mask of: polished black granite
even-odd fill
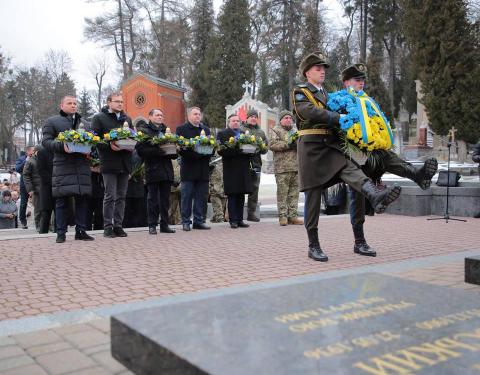
[[[189,301],[117,315],[111,318],[112,355],[136,374],[313,374],[436,374],[480,374],[480,300],[478,293],[420,283],[374,273],[369,273],[267,288]]]
[[[473,284],[480,285],[480,256],[476,256],[474,257],[469,257],[465,258],[465,282]]]

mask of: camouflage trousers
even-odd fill
[[[180,202],[180,191],[176,191],[178,192],[171,192],[170,194],[170,198],[169,219],[169,224],[172,225],[177,225],[181,223]]]
[[[297,210],[299,197],[299,191],[298,172],[286,172],[284,173],[279,173],[275,175],[277,186],[277,202],[278,218],[294,218],[298,216]]]
[[[211,220],[211,222],[222,222],[222,224],[225,220],[225,214],[227,198],[223,195],[214,194],[210,196],[210,200],[212,205],[213,214]]]

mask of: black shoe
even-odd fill
[[[26,224],[22,224],[22,229],[28,229],[28,225]]]
[[[89,235],[84,231],[77,231],[75,235],[75,240],[89,241],[93,241],[94,239],[95,238]]]
[[[116,236],[115,231],[114,233],[113,227],[109,226],[104,229],[104,231],[103,236],[109,238],[115,238]]]
[[[237,223],[239,228],[248,228],[249,226],[249,224],[247,224],[243,221],[241,221]]]
[[[232,229],[237,229],[239,226],[237,223],[233,222],[232,223],[231,221],[230,226]]]
[[[192,228],[195,229],[206,230],[210,230],[211,228],[203,223],[199,224],[193,224]]]
[[[184,232],[185,231],[190,231],[191,229],[190,224],[183,224],[182,228]]]
[[[248,221],[254,222],[258,222],[260,221],[260,217],[259,219],[256,215],[252,214],[250,215],[248,215],[247,220]]]
[[[480,218],[480,212],[476,214],[472,217],[475,218]]]
[[[431,184],[431,180],[437,171],[438,165],[437,159],[433,158],[428,158],[425,162],[423,166],[418,170],[416,172],[413,179],[419,186],[423,191],[429,188]]]
[[[389,205],[395,201],[400,195],[401,191],[401,187],[396,185],[392,188],[387,188],[380,191],[375,184],[371,180],[367,180],[363,185],[361,189],[362,194],[369,200],[376,213],[379,214],[383,213]]]
[[[176,231],[175,229],[171,228],[167,225],[163,225],[165,226],[160,226],[160,232],[163,233],[175,233]]]
[[[57,233],[56,243],[64,243],[66,241],[66,237],[64,233],[59,233],[58,235]]]
[[[308,257],[316,261],[325,262],[329,261],[328,260],[328,256],[324,253],[320,247],[321,246],[310,246],[308,252]]]
[[[127,237],[127,233],[124,231],[122,227],[114,227],[113,230],[117,238],[118,237]]]
[[[150,226],[149,229],[149,234],[154,235],[158,234],[157,233],[156,227],[154,226]]]
[[[354,244],[354,253],[361,255],[366,256],[376,257],[376,252],[368,245],[366,241],[356,244]]]

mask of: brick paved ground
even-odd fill
[[[303,227],[279,227],[275,221],[257,223],[247,230],[232,230],[223,225],[216,226],[210,231],[179,232],[173,235],[150,236],[144,232],[131,232],[128,238],[108,240],[98,236],[93,243],[74,242],[70,236],[65,244],[56,245],[53,237],[0,241],[0,324],[17,320],[20,326],[25,318],[51,313],[111,305],[188,292],[274,280],[343,269],[354,269],[362,266],[388,264],[398,261],[409,261],[413,263],[420,258],[452,254],[480,248],[479,220],[470,220],[466,223],[448,222],[428,222],[425,217],[405,217],[384,215],[367,219],[366,234],[370,244],[380,252],[377,258],[355,257],[352,252],[352,236],[347,217],[329,217],[321,220],[321,242],[331,260],[327,264],[312,262],[306,256],[305,235]],[[67,325],[57,328],[0,337],[0,374],[123,374],[129,372],[110,357],[108,319],[96,319],[83,324]],[[430,266],[396,270],[397,276],[428,283],[466,289],[480,294],[480,287],[463,283],[463,261],[456,260]]]

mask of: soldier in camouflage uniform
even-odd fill
[[[253,180],[253,186],[254,188],[252,193],[248,194],[248,204],[247,202],[248,211],[247,220],[250,221],[257,222],[261,220],[256,216],[256,212],[258,201],[258,195],[260,183],[261,170],[262,166],[262,161],[260,153],[256,153],[251,162],[255,174]],[[265,133],[258,124],[258,112],[251,108],[247,113],[247,118],[245,123],[241,127],[241,131],[244,132],[248,131],[250,135],[254,135],[258,139],[262,138],[266,145],[268,146],[268,141]]]
[[[225,220],[225,213],[227,198],[224,193],[223,176],[223,169],[222,160],[220,156],[218,161],[214,160],[211,164],[212,169],[209,182],[209,186],[210,200],[212,205],[213,215],[210,221],[213,223],[223,223]]]
[[[299,193],[298,174],[297,151],[296,141],[292,141],[289,137],[295,133],[296,129],[293,125],[293,114],[289,111],[285,110],[280,113],[279,119],[281,123],[270,129],[269,135],[270,141],[270,149],[273,153],[274,170],[277,186],[277,203],[279,222],[280,226],[286,226],[287,224],[302,225],[303,221],[298,218],[297,212]]]
[[[174,179],[173,183],[171,187],[170,197],[169,220],[169,225],[177,225],[181,224],[180,203],[181,199],[180,182],[180,166],[178,160],[175,158],[172,162],[174,173]]]

